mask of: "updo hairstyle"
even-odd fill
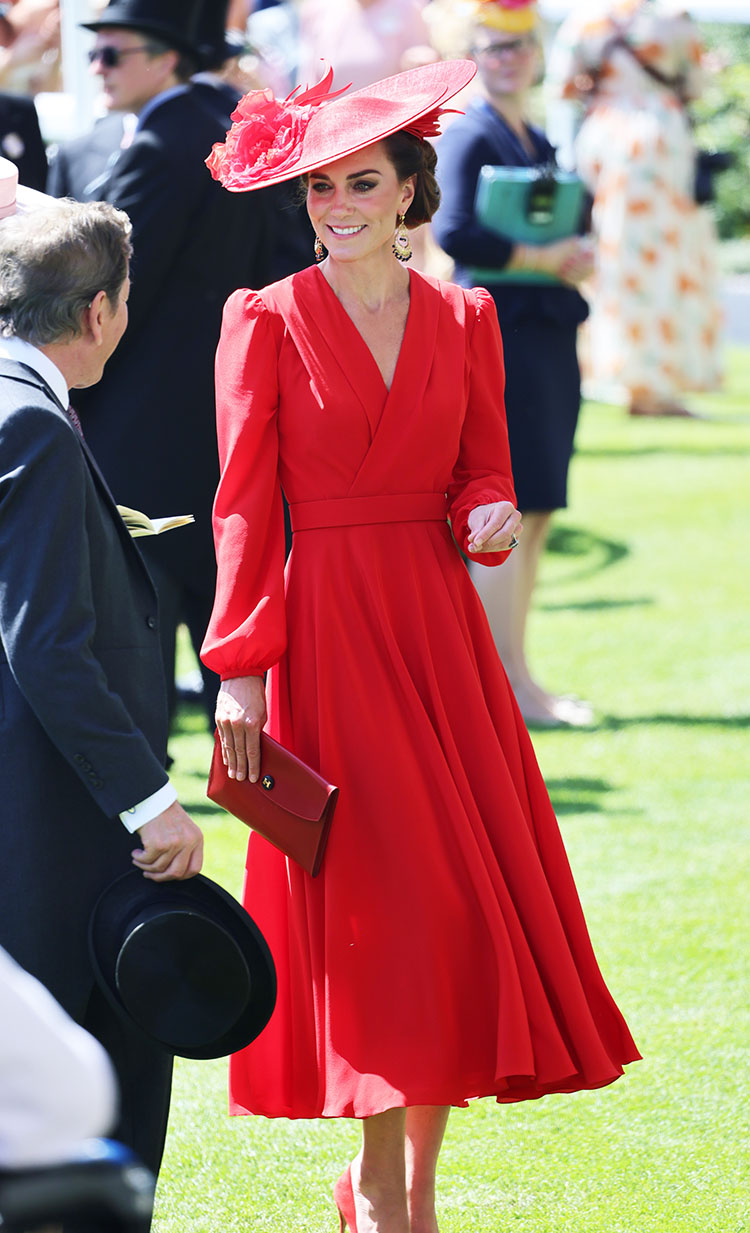
[[[413,229],[429,221],[437,210],[440,200],[440,190],[434,174],[437,162],[437,155],[432,144],[402,129],[382,139],[387,155],[395,170],[398,180],[402,184],[411,177],[415,177],[415,195],[405,217],[406,229]]]

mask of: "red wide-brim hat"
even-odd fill
[[[439,118],[445,109],[443,105],[461,91],[476,74],[476,65],[467,59],[432,63],[405,71],[346,95],[345,90],[331,93],[332,69],[317,86],[299,93],[295,91],[283,102],[274,98],[270,90],[252,91],[241,99],[232,115],[233,124],[224,143],[216,144],[206,162],[213,177],[231,192],[251,191],[309,173],[379,141],[402,129],[424,138],[440,135]]]

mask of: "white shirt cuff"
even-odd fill
[[[119,816],[124,825],[129,832],[133,833],[166,809],[178,799],[177,791],[169,782],[143,801],[129,809],[121,812]]]

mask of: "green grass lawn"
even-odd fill
[[[534,742],[561,824],[600,963],[645,1056],[613,1088],[510,1107],[483,1100],[453,1114],[441,1163],[441,1233],[665,1233],[739,1233],[750,1229],[750,1118],[747,1095],[750,1084],[750,828],[748,824],[750,636],[746,601],[750,534],[750,351],[730,351],[726,391],[699,400],[705,421],[631,421],[619,409],[588,404],[583,411],[569,510],[557,517],[536,600],[530,637],[532,661],[545,685],[590,699],[598,716],[593,730],[534,732]],[[358,1124],[226,1117],[226,1060],[206,1063],[178,1061],[169,1140],[158,1193],[155,1233],[336,1233],[329,1188],[358,1142]],[[180,797],[206,829],[206,873],[239,893],[246,835],[243,826],[212,809],[203,794],[211,743],[197,715],[185,712],[171,746]]]

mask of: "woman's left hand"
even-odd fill
[[[513,540],[519,538],[523,530],[520,513],[508,500],[476,506],[470,513],[468,519],[469,538],[467,543],[468,551],[472,554],[506,551],[514,545]]]

